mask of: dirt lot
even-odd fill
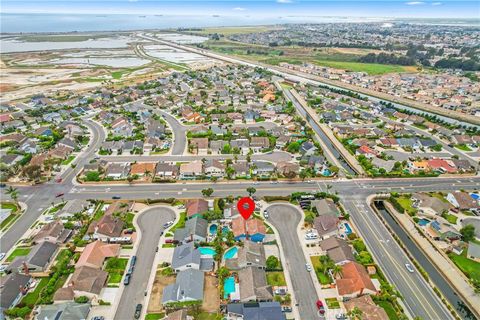
[[[207,312],[218,312],[219,310],[220,301],[218,284],[218,280],[216,277],[206,274],[205,278],[204,291],[204,299],[202,305],[202,309]]]
[[[157,271],[157,273],[153,285],[152,291],[150,297],[150,299],[147,310],[148,313],[153,313],[162,312],[163,308],[161,303],[163,291],[164,287],[175,282],[175,276],[162,276],[161,271]]]

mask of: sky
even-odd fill
[[[473,18],[480,19],[480,0],[457,1],[453,0],[407,1],[396,0],[386,1],[377,0],[372,1],[350,0],[352,1],[332,0],[265,0],[261,1],[249,0],[240,1],[236,0],[211,1],[161,0],[82,0],[56,0],[52,1],[34,0],[27,1],[19,0],[1,0],[0,13],[55,13],[78,14],[126,14],[203,15],[215,15],[245,17],[253,17],[260,16],[264,17],[315,16],[368,17],[433,18]]]

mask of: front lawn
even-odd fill
[[[165,313],[148,313],[147,315],[146,313],[145,320],[159,320],[164,318],[165,317]]]
[[[322,268],[322,264],[320,261],[320,256],[314,256],[310,257],[314,271],[315,271],[318,281],[323,285],[327,285],[332,283],[331,279],[329,275],[325,275],[321,270]]]
[[[70,155],[67,159],[63,160],[61,164],[63,165],[67,165],[71,163],[75,158],[75,156],[74,155]]]
[[[7,262],[11,262],[12,261],[18,256],[24,256],[28,255],[31,250],[31,248],[29,247],[17,247],[8,257],[6,260]]]
[[[327,305],[329,309],[338,309],[340,308],[340,304],[336,298],[326,298],[325,300]]]
[[[468,146],[464,144],[458,144],[454,146],[456,147],[456,148],[460,150],[468,152],[469,152],[473,150]]]
[[[399,206],[411,216],[413,216],[416,214],[417,210],[412,206],[413,204],[411,199],[410,196],[401,196],[397,197],[392,197],[391,199],[397,203],[398,205],[397,207],[394,202],[393,204],[398,210],[398,206]]]
[[[457,222],[458,217],[452,214],[444,213],[446,214],[442,214],[442,217],[446,219],[450,224],[456,224]]]
[[[21,303],[26,305],[32,308],[37,302],[41,291],[48,283],[50,279],[51,278],[46,277],[45,278],[41,278],[40,282],[36,285],[35,289],[27,294],[21,301]]]
[[[468,258],[463,254],[461,255],[457,255],[451,252],[448,256],[467,277],[472,280],[480,281],[480,263],[472,260]]]
[[[385,310],[388,316],[389,320],[397,320],[399,319],[398,315],[393,306],[389,301],[375,301],[375,302],[377,305]]]
[[[273,272],[267,272],[266,275],[267,279],[267,283],[272,286],[285,286],[286,284],[284,273],[280,271],[277,271]]]
[[[186,212],[181,212],[180,215],[178,222],[168,230],[171,232],[173,232],[179,228],[183,228],[185,226],[186,218]]]
[[[109,258],[107,261],[105,269],[109,274],[108,283],[111,284],[120,283],[124,272],[128,263],[128,259],[126,258]]]
[[[219,320],[223,319],[221,314],[213,313],[202,312],[194,319],[203,320]]]

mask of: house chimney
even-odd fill
[[[29,275],[29,270],[27,265],[25,261],[23,261],[22,266],[23,266],[23,270],[25,275]]]

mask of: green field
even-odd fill
[[[408,71],[405,67],[396,65],[389,65],[369,63],[365,63],[345,61],[318,60],[317,60],[314,60],[315,64],[322,66],[339,69],[342,69],[355,72],[365,72],[371,75],[378,75],[387,73],[402,72]]]
[[[465,254],[459,255],[453,254],[455,253],[450,253],[448,256],[466,276],[472,280],[480,281],[480,263],[472,260],[466,257]]]
[[[31,250],[31,248],[29,247],[17,247],[8,257],[5,261],[9,262],[13,261],[16,257],[20,256],[24,256],[28,255]]]
[[[285,278],[283,272],[279,271],[277,272],[267,272],[266,275],[267,279],[267,283],[272,286],[285,286],[286,284]]]

